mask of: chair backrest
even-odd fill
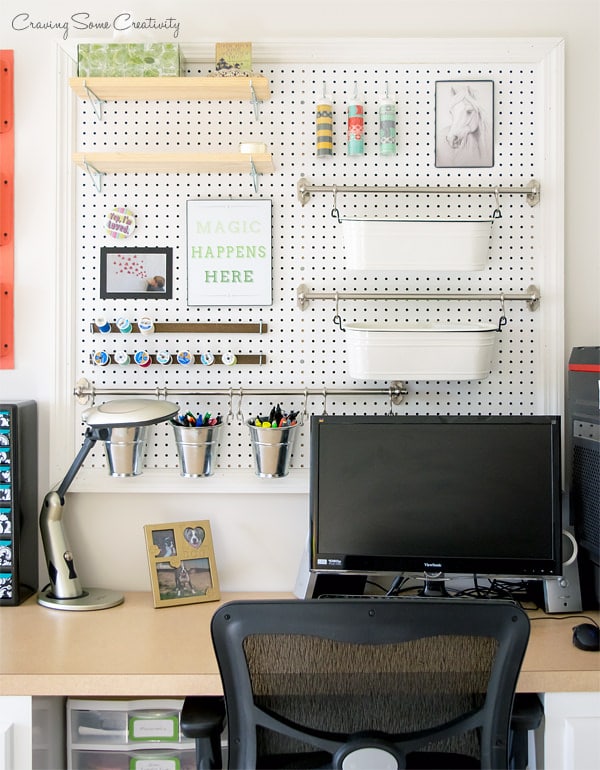
[[[212,619],[212,637],[225,693],[229,740],[229,767],[244,770],[257,767],[322,767],[359,768],[444,767],[449,755],[460,756],[457,767],[505,768],[512,701],[529,634],[528,616],[513,603],[493,600],[410,598],[378,599],[349,599],[233,601],[220,607]]]

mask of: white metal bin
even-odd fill
[[[357,379],[374,380],[404,379],[409,380],[478,380],[486,378],[491,370],[497,332],[496,326],[480,324],[430,324],[426,323],[395,325],[387,323],[347,323],[345,327],[347,337],[348,369],[351,376]]]
[[[355,219],[341,219],[346,266],[350,270],[367,271],[471,271],[484,269],[488,263],[493,220],[429,220]]]

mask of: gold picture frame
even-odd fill
[[[220,595],[210,523],[208,520],[201,520],[159,524],[144,525],[152,592],[155,607],[161,607],[220,600]]]

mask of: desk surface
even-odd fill
[[[66,695],[78,697],[125,696],[179,696],[221,693],[221,684],[210,638],[209,623],[218,603],[212,602],[154,609],[150,592],[126,593],[125,603],[109,610],[80,612],[54,610],[42,607],[32,598],[19,607],[0,607],[0,695]],[[522,692],[557,692],[600,691],[600,653],[582,652],[571,644],[572,628],[580,620],[546,615],[532,612],[531,636],[517,689]],[[283,593],[231,593],[223,595],[221,603],[234,599],[269,598],[293,598]],[[599,613],[588,613],[598,620]]]

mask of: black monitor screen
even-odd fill
[[[321,571],[384,573],[417,572],[473,573],[512,576],[549,576],[561,573],[561,503],[560,418],[556,416],[323,416],[311,418],[311,569]]]

